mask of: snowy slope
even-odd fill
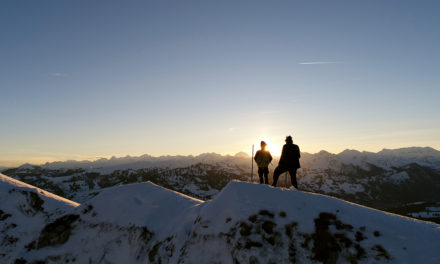
[[[0,174],[0,224],[1,240],[0,263],[11,263],[15,256],[22,254],[26,245],[35,238],[36,232],[40,230],[50,222],[79,206],[79,204],[32,186]]]
[[[74,210],[71,215],[80,217],[72,225],[74,229],[68,241],[56,248],[45,248],[38,250],[39,259],[47,259],[55,254],[61,261],[72,260],[78,263],[150,263],[149,260],[154,252],[159,250],[158,245],[166,245],[173,249],[180,248],[183,244],[187,234],[196,216],[197,208],[202,201],[160,187],[151,183],[140,183],[109,188],[102,191],[95,197]],[[162,249],[168,254],[177,254],[166,249]]]
[[[173,232],[172,228],[178,225],[182,218],[185,218],[189,210],[200,205],[203,201],[163,188],[149,182],[145,183],[133,184],[115,187],[107,188],[101,191],[99,195],[84,203],[78,210],[80,211],[91,206],[96,209],[92,211],[98,215],[92,218],[100,221],[104,221],[121,225],[135,225],[139,226],[144,225],[156,230],[160,230],[166,234]]]
[[[199,223],[193,231],[196,236],[188,241],[190,253],[186,256],[188,263],[196,262],[201,252],[205,252],[206,263],[216,261],[216,248],[225,248],[221,263],[247,262],[251,259],[261,263],[284,263],[294,260],[300,263],[310,262],[312,259],[324,261],[335,257],[342,263],[352,260],[369,263],[373,260],[381,262],[402,263],[439,263],[440,253],[436,252],[440,246],[440,226],[425,222],[417,221],[350,203],[326,196],[285,189],[278,189],[263,185],[250,184],[239,182],[232,182],[213,200],[204,204],[199,215]],[[234,252],[238,248],[242,249]]]
[[[290,262],[307,263],[384,263],[440,263],[440,226],[429,222],[417,221],[339,200],[328,196],[235,181],[228,184],[214,199],[204,202],[161,187],[151,183],[132,184],[104,189],[92,199],[79,206],[42,195],[41,199],[52,200],[53,205],[58,203],[60,210],[56,219],[24,214],[17,208],[20,200],[7,194],[15,185],[6,176],[2,176],[1,210],[11,215],[0,223],[4,229],[12,219],[21,224],[13,228],[21,242],[12,243],[0,257],[0,262],[8,263],[17,260],[24,262],[41,261],[48,263],[249,263],[286,263]],[[0,241],[7,241],[6,233],[2,232]],[[22,233],[27,223],[27,233]],[[24,239],[20,234],[26,234]]]
[[[410,216],[430,216],[431,220],[440,223],[440,218],[423,207],[408,209],[408,205],[415,202],[425,202],[425,207],[436,206],[440,201],[440,152],[431,148],[404,148],[393,150],[384,150],[378,153],[364,152],[353,150],[346,150],[338,154],[334,154],[324,151],[314,154],[303,153],[301,159],[302,169],[298,170],[298,183],[301,190],[330,195],[346,200],[383,210],[391,211]],[[94,162],[65,162],[49,163],[43,166],[23,165],[18,168],[5,170],[4,174],[81,203],[96,195],[102,189],[125,184],[150,181],[161,186],[204,200],[212,199],[218,193],[232,180],[251,181],[250,166],[250,157],[243,152],[233,156],[224,156],[213,153],[208,153],[197,156],[172,156],[154,157],[148,156],[101,159]],[[285,180],[285,175],[282,175],[278,186],[289,186],[290,182]],[[269,182],[271,183],[274,167],[270,166]],[[252,181],[257,181],[256,170]],[[80,163],[85,168],[77,168]],[[274,166],[278,163],[275,157]]]

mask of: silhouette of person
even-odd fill
[[[261,146],[261,150],[258,150],[255,155],[254,159],[256,162],[258,166],[258,172],[260,183],[261,185],[263,182],[263,175],[264,177],[264,183],[268,185],[268,177],[269,171],[268,167],[271,161],[272,161],[272,157],[270,153],[266,148],[267,144],[263,141],[262,140],[260,144]]]
[[[281,156],[278,165],[274,171],[273,180],[273,186],[275,187],[277,183],[279,176],[283,173],[287,171],[289,172],[291,179],[291,183],[297,190],[297,186],[296,173],[298,168],[300,168],[300,164],[299,160],[301,156],[300,155],[300,150],[297,145],[293,144],[293,140],[291,136],[287,136],[285,140],[286,144],[283,147]]]

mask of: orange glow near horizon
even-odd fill
[[[254,154],[259,150],[261,149],[260,141],[265,141],[267,145],[266,148],[271,154],[273,156],[280,156],[281,154],[282,146],[279,145],[271,142],[269,139],[264,138],[254,143]],[[250,146],[250,149],[245,152],[251,156],[252,154],[252,146]]]

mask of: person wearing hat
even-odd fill
[[[278,165],[274,171],[273,180],[273,186],[275,187],[277,183],[279,176],[283,173],[288,171],[290,175],[291,179],[291,183],[297,190],[297,186],[296,173],[298,168],[300,168],[300,164],[299,160],[301,156],[300,155],[300,151],[299,147],[295,144],[293,144],[293,140],[291,136],[287,136],[285,140],[286,144],[283,147],[281,156]]]
[[[263,141],[262,140],[260,144],[261,146],[261,150],[258,150],[255,155],[254,159],[256,162],[258,166],[258,172],[260,183],[261,185],[263,182],[263,175],[264,177],[264,183],[268,185],[268,177],[269,171],[268,167],[271,161],[272,161],[272,157],[270,153],[266,148],[267,144]]]

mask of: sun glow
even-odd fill
[[[254,143],[254,156],[256,152],[261,149],[260,141],[265,141],[267,145],[266,148],[271,154],[273,156],[280,156],[281,154],[282,146],[278,144],[272,142],[268,139],[266,138],[264,138]],[[249,156],[250,155],[252,155],[252,145],[248,151]]]

